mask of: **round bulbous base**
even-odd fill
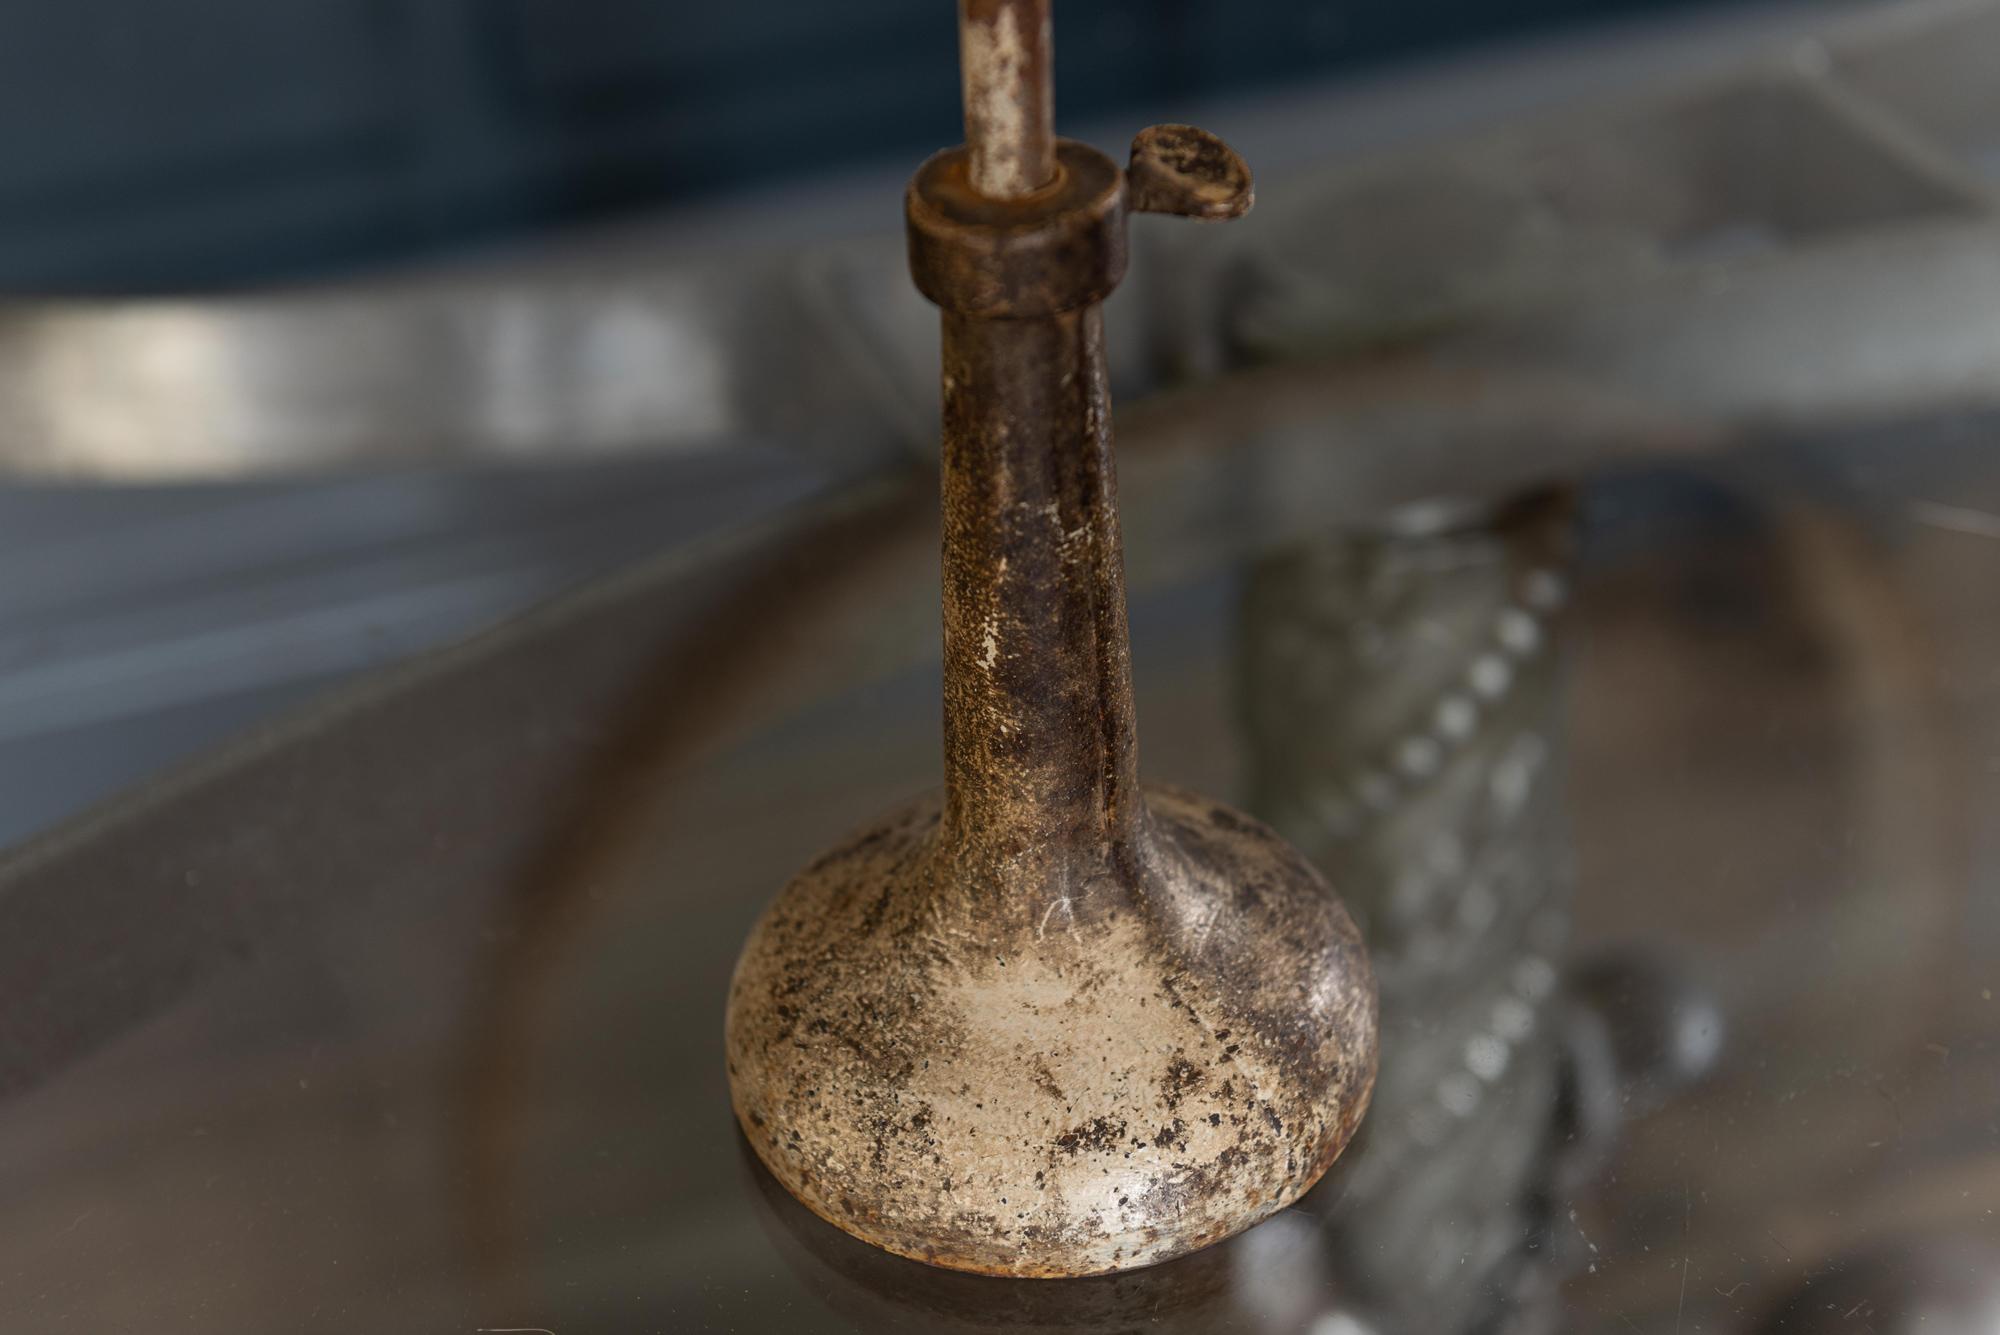
[[[1026,848],[997,863],[968,861],[941,834],[939,799],[920,800],[821,858],[783,890],[753,929],[733,978],[725,1038],[734,1108],[751,1147],[780,1183],[830,1223],[889,1251],[952,1269],[1026,1277],[1082,1276],[1154,1264],[1220,1240],[1285,1207],[1313,1185],[1346,1145],[1364,1114],[1376,1071],[1376,987],[1355,925],[1319,875],[1267,827],[1201,797],[1150,788],[1143,832],[1126,847]]]

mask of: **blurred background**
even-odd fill
[[[703,4],[643,0],[204,0],[11,4],[0,20],[0,285],[10,291],[176,291],[304,278],[439,255],[571,224],[679,206],[756,185],[812,180],[860,163],[908,163],[958,138],[953,6],[933,0],[772,0]],[[1203,104],[1219,96],[1290,87],[1493,43],[1697,7],[1668,0],[1529,0],[1500,6],[1460,0],[1418,5],[1202,0],[1078,0],[1065,8],[1058,71],[1065,122]]]
[[[960,137],[953,11],[943,0],[68,0],[0,6],[0,1318],[12,1330],[374,1330],[1426,1333],[2000,1331],[2000,546],[2000,0],[1759,3],[1057,0],[1057,124],[1114,154],[1143,124],[1188,120],[1223,134],[1259,172],[1257,210],[1222,229],[1136,221],[1132,272],[1107,307],[1143,751],[1149,775],[1239,802],[1293,839],[1355,908],[1384,986],[1384,1066],[1364,1136],[1301,1206],[1184,1264],[1076,1287],[962,1285],[843,1244],[738,1159],[718,1044],[729,963],[763,900],[841,832],[937,779],[936,313],[908,285],[900,193],[917,160]]]
[[[0,569],[0,840],[15,839],[367,667],[461,636],[587,577],[843,478],[927,458],[932,407],[929,310],[906,289],[897,242],[901,185],[914,161],[958,136],[953,7],[935,0],[697,5],[629,0],[188,0],[9,5],[0,39]],[[1205,119],[1248,151],[1267,185],[1264,207],[1224,244],[1140,234],[1162,259],[1128,283],[1116,371],[1122,397],[1301,351],[1362,351],[1712,259],[1751,256],[1825,230],[1971,210],[1969,188],[1922,151],[1901,151],[1790,68],[1838,6],[1674,5],[1628,0],[1420,6],[1102,0],[1065,7],[1058,47],[1058,111],[1067,133],[1115,144],[1152,119]],[[1939,92],[1895,44],[1881,78],[1909,109],[1984,152],[1975,73]],[[1597,132],[1578,135],[1607,97],[1639,87],[1654,101]],[[1960,43],[1933,35],[1916,61],[1951,60]],[[1489,126],[1540,117],[1544,130],[1492,135]],[[1441,160],[1406,155],[1458,140]]]

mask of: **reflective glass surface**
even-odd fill
[[[399,1332],[1233,1331],[1336,1335],[1399,1331],[2000,1331],[2000,906],[1992,820],[2000,763],[2000,478],[1987,422],[1953,422],[1745,450],[1702,469],[1634,468],[1442,515],[1399,510],[1371,528],[1272,529],[1251,501],[1233,502],[1191,560],[1136,543],[1132,622],[1145,771],[1243,803],[1302,844],[1363,920],[1384,981],[1385,1038],[1376,1104],[1357,1142],[1311,1195],[1252,1231],[1174,1264],[1093,1281],[996,1281],[935,1271],[858,1245],[790,1202],[742,1149],[725,1094],[720,1025],[729,970],[753,916],[789,875],[846,832],[939,776],[934,534],[926,485],[835,497],[751,535],[641,568],[487,638],[370,686],[19,854],[5,870],[21,972],[0,1100],[0,1329]]]

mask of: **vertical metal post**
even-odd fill
[[[961,0],[967,144],[926,161],[905,195],[912,280],[941,312],[945,791],[897,811],[800,873],[759,921],[736,968],[726,1029],[732,1096],[747,1139],[778,1180],[824,1217],[885,1249],[957,1269],[1022,1276],[1088,1275],[1167,1259],[1240,1229],[1298,1198],[1347,1142],[1365,1109],[1375,1069],[1375,986],[1356,927],[1310,868],[1266,829],[1203,797],[1139,787],[1101,304],[1124,274],[1128,209],[1223,219],[1250,206],[1249,170],[1220,140],[1185,125],[1143,131],[1125,171],[1091,147],[1052,138],[1047,0]]]
[[[960,38],[964,112],[972,189],[991,199],[1015,199],[1030,195],[1050,183],[1057,173],[1054,153],[1050,0],[960,0]]]

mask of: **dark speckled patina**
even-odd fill
[[[733,1100],[749,1144],[787,1190],[837,1226],[893,1252],[961,1270],[1034,1277],[1088,1275],[1159,1262],[1233,1234],[1293,1201],[1317,1180],[1353,1135],[1374,1084],[1377,1025],[1375,984],[1354,923],[1315,871],[1262,824],[1202,797],[1139,784],[1100,305],[1123,271],[1126,176],[1090,149],[1060,143],[1057,180],[1017,200],[979,198],[953,153],[927,163],[909,192],[912,268],[922,291],[942,306],[945,786],[825,855],[789,884],[753,929],[732,981],[726,1040]],[[1227,146],[1185,126],[1140,136],[1147,208],[1222,218],[1248,207],[1250,175]]]
[[[1161,1261],[1236,1232],[1302,1195],[1346,1144],[1364,1110],[1374,1074],[1376,997],[1354,925],[1317,876],[1266,828],[1190,793],[1151,788],[1136,876],[1115,866],[1108,842],[1064,844],[1028,878],[964,882],[933,796],[825,856],[794,881],[761,921],[737,971],[730,1008],[729,1055],[738,1114],[757,1153],[786,1187],[830,1221],[892,1251],[954,1268],[1022,1275],[1082,1275]]]

